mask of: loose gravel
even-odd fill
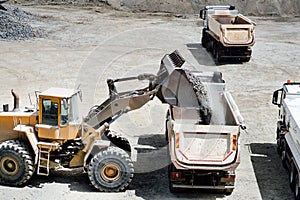
[[[199,78],[198,78],[188,70],[185,69],[186,74],[188,79],[192,84],[193,85],[193,89],[195,92],[196,96],[197,96],[200,107],[200,115],[202,119],[205,124],[210,124],[211,119],[212,115],[212,110],[210,104],[210,102],[208,96],[207,91],[202,83]]]
[[[7,10],[8,11],[0,10],[0,40],[23,40],[37,37],[41,37],[44,35],[42,30],[40,28],[36,28],[31,25],[32,24],[30,23],[41,19],[36,16],[32,15],[32,14],[21,9],[17,7],[5,4],[6,5],[3,5]]]

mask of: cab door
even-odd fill
[[[59,124],[60,130],[60,139],[74,139],[78,136],[78,132],[80,124],[75,122],[73,118],[74,118],[73,110],[73,106],[72,104],[71,106],[72,98],[64,98],[66,99],[62,99],[60,103],[60,126]]]
[[[39,100],[39,109],[40,107],[39,114],[39,122],[36,126],[38,130],[38,137],[41,138],[54,139],[58,139],[60,134],[59,125],[60,115],[59,117],[60,109],[60,101],[57,99],[49,97],[50,98],[45,97],[45,98]]]

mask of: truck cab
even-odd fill
[[[238,14],[238,10],[235,10],[235,6],[229,5],[225,6],[205,6],[202,10],[201,8],[199,17],[203,20],[204,26],[204,28],[207,28],[208,24],[206,19],[208,18],[208,15],[233,15],[237,16]]]
[[[283,105],[285,100],[288,104],[294,103],[292,104],[294,104],[298,102],[300,103],[300,83],[287,81],[289,82],[283,84],[283,87],[275,91],[274,90],[272,101],[273,104],[278,106],[279,108],[279,114],[278,118],[282,123],[286,123],[286,120],[285,109]]]

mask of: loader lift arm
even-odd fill
[[[123,114],[129,112],[129,111],[138,109],[154,98],[157,92],[157,87],[153,86],[153,82],[156,78],[156,75],[150,74],[145,73],[134,77],[130,77],[114,79],[108,79],[107,83],[109,91],[109,98],[101,104],[93,106],[84,120],[85,122],[94,128],[97,129],[105,123],[111,123]],[[123,92],[118,92],[114,83],[121,82],[131,81],[132,80],[149,80],[149,86],[141,89],[134,90]]]
[[[147,73],[141,74],[137,76],[114,79],[108,79],[107,83],[109,91],[109,98],[100,105],[96,105],[91,108],[88,114],[85,118],[84,121],[91,126],[96,129],[105,123],[110,124],[123,114],[140,108],[156,96],[163,103],[175,106],[191,105],[203,108],[203,102],[207,97],[201,97],[201,102],[196,94],[195,88],[198,87],[204,88],[200,80],[196,81],[197,77],[192,77],[188,71],[180,67],[186,62],[176,49],[172,54],[167,54],[162,58],[160,68],[156,75]],[[114,83],[121,82],[131,81],[129,80],[149,80],[149,86],[141,89],[140,89],[123,92],[118,92]],[[206,91],[197,91],[205,94],[206,94]],[[221,74],[219,78],[221,79]]]

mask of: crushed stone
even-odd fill
[[[22,9],[15,6],[4,4],[1,5],[6,8],[6,12],[5,10],[0,10],[0,40],[22,40],[34,38],[39,37],[43,37],[44,33],[42,29],[38,27],[31,26],[31,22],[39,20],[41,20],[39,17],[27,12]]]

